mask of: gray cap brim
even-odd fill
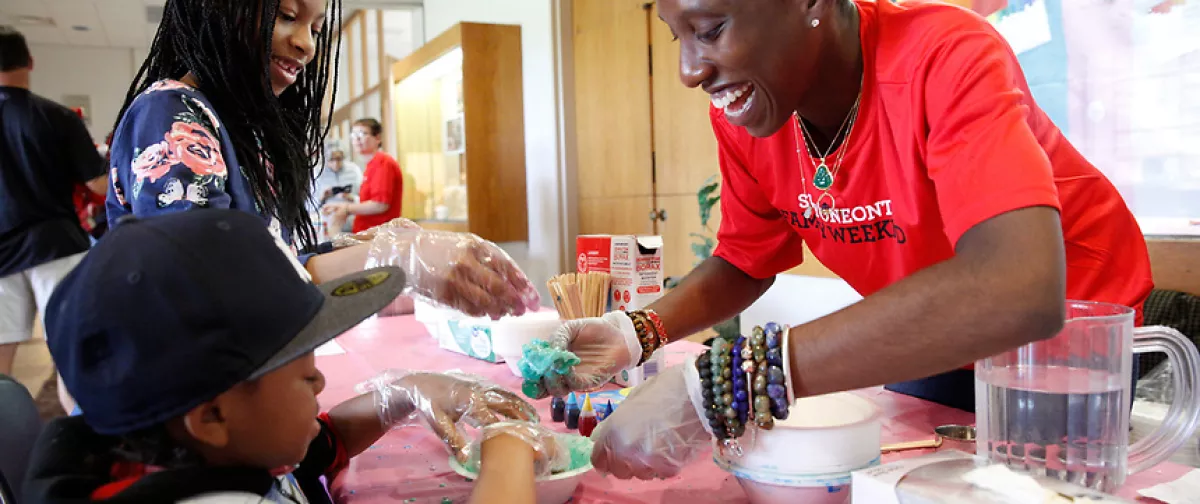
[[[309,323],[296,336],[249,377],[252,381],[295,360],[354,327],[392,302],[403,292],[405,285],[405,272],[397,267],[388,266],[369,269],[321,284],[317,286],[325,297],[322,307]]]

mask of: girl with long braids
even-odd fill
[[[392,264],[406,269],[409,292],[475,316],[519,314],[538,304],[538,294],[509,256],[495,245],[470,234],[422,230],[408,221],[389,223],[342,242],[341,248],[316,243],[314,226],[306,209],[329,123],[321,108],[331,79],[328,70],[337,68],[335,36],[340,28],[341,0],[169,0],[148,56],[129,89],[116,127],[111,152],[111,188],[106,204],[110,229],[131,215],[139,218],[200,208],[232,208],[260,215],[282,248],[298,258],[300,273],[320,284],[371,265]]]

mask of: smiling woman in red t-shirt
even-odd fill
[[[659,0],[658,10],[680,42],[682,82],[712,95],[711,119],[719,147],[722,183],[719,247],[680,286],[641,313],[620,314],[568,323],[555,339],[584,358],[575,375],[546,386],[553,392],[592,385],[640,359],[645,342],[683,338],[739,313],[768,289],[776,275],[802,262],[802,245],[865,297],[862,302],[789,330],[791,383],[798,397],[922,379],[959,369],[977,359],[1055,335],[1063,325],[1065,298],[1104,301],[1139,307],[1152,288],[1147,250],[1137,223],[1111,183],[1078,153],[1034,101],[1013,51],[984,18],[956,6],[922,1],[810,0]],[[622,477],[670,476],[709,445],[695,366],[677,366],[633,395],[593,434],[595,467]],[[959,394],[944,400],[970,409],[970,373],[960,372],[947,381]]]
[[[334,202],[326,204],[324,208],[325,212],[332,215],[332,221],[339,224],[334,228],[341,229],[340,225],[350,214],[355,216],[352,231],[357,233],[388,222],[400,216],[402,209],[403,187],[403,178],[400,165],[392,156],[381,150],[382,140],[382,125],[374,118],[363,118],[354,123],[351,136],[354,148],[363,156],[369,159],[367,163],[359,193],[359,202]]]

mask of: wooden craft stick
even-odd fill
[[[887,453],[923,449],[935,449],[941,447],[942,441],[939,437],[934,439],[897,443],[881,446],[881,453]]]
[[[562,283],[555,283],[555,289],[556,293],[562,305],[561,317],[565,320],[569,320],[573,318],[570,303],[564,287]]]
[[[571,307],[571,319],[582,318],[583,308],[578,285],[574,284],[568,285],[566,290],[567,298]]]
[[[558,285],[554,278],[547,281],[546,285],[552,299],[553,303],[561,318],[566,317],[562,296],[558,289]]]

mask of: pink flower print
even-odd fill
[[[118,170],[116,167],[112,167],[110,171],[110,182],[113,189],[114,195],[118,203],[122,206],[128,207],[122,187],[118,178]]]
[[[133,172],[139,182],[148,179],[152,184],[168,173],[171,167],[175,162],[172,158],[168,143],[164,141],[149,146],[134,159],[131,166]],[[114,186],[116,181],[114,168]]]
[[[165,79],[152,83],[143,94],[148,94],[153,92],[180,89],[192,89],[191,86],[177,80]]]
[[[183,164],[198,176],[204,176],[211,175],[224,177],[227,172],[221,153],[219,144],[209,131],[201,125],[186,122],[178,121],[172,125],[172,130],[165,135],[172,156],[176,162]]]

